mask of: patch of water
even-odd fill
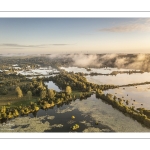
[[[57,85],[52,81],[47,81],[49,82],[44,82],[44,84],[48,86],[49,89],[52,89],[58,92],[60,92],[61,91]]]
[[[70,72],[79,73],[80,72],[89,74],[92,73],[98,73],[105,74],[109,74],[114,71],[127,71],[136,70],[134,69],[125,69],[119,68],[121,69],[117,68],[108,68],[110,67],[104,68],[89,68],[92,70],[88,71],[84,68],[74,67],[60,67],[60,69],[64,69],[65,71]]]
[[[128,75],[130,74],[117,74],[116,76],[114,75],[108,75],[110,76],[105,75],[101,75],[91,76],[89,75],[85,76],[88,82],[91,82],[97,84],[107,84],[122,85],[137,83],[146,82],[150,82],[150,73],[144,72],[146,73],[135,73]]]
[[[95,120],[108,126],[113,130],[117,132],[150,132],[150,129],[145,127],[139,123],[135,120],[134,120],[128,116],[125,115],[121,112],[114,108],[110,105],[101,100],[96,98],[95,95],[92,95],[91,97],[81,101],[76,101],[69,106],[72,106],[75,110],[77,107],[79,111],[83,114],[87,114]]]
[[[56,106],[53,108],[46,110],[39,110],[35,119],[31,113],[28,117],[21,117],[14,119],[10,121],[11,127],[8,127],[13,131],[11,132],[150,132],[150,129],[143,126],[139,123],[128,116],[125,115],[119,111],[115,109],[110,105],[101,100],[96,98],[94,94],[91,97],[84,100],[81,100],[71,101],[69,105],[67,104],[63,104],[60,106]],[[80,128],[75,131],[71,131],[71,127],[76,124],[80,125],[79,126],[79,127]],[[71,118],[72,115],[75,116],[75,120]],[[5,130],[6,132],[10,132],[12,131]],[[0,128],[4,128],[1,124]],[[95,124],[97,121],[97,125]]]
[[[135,108],[144,108],[150,110],[150,84],[145,84],[147,85],[142,85],[127,87],[121,87],[114,89],[110,89],[106,91],[104,91],[105,94],[109,93],[113,95],[116,95],[116,97],[121,98],[125,100],[128,100],[129,102],[129,106],[135,106]]]

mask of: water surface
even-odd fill
[[[119,98],[121,98],[129,101],[129,106],[135,106],[135,108],[142,108],[140,107],[150,110],[150,84],[145,84],[147,85],[142,85],[127,87],[122,87],[114,89],[110,89],[103,92],[106,94],[109,93],[115,95]]]
[[[150,73],[144,72],[146,73],[135,73],[128,75],[130,74],[117,74],[116,76],[114,75],[101,75],[91,76],[89,75],[85,76],[89,83],[90,82],[97,84],[107,84],[122,85],[137,83],[146,82],[150,82]]]
[[[44,84],[48,86],[49,89],[52,89],[58,92],[60,92],[61,91],[57,85],[52,81],[47,81],[49,82],[44,82]]]
[[[87,71],[85,68],[73,67],[60,67],[60,69],[64,69],[65,71],[70,72],[79,73],[80,72],[89,74],[92,73],[96,73],[94,72],[104,74],[109,74],[113,72],[114,71],[131,71],[136,69],[127,69],[119,68],[121,69],[117,68],[113,68],[107,67],[108,68],[104,67],[106,68],[91,68],[90,67],[91,71]]]
[[[13,132],[25,132],[23,131],[30,132],[43,132],[150,132],[150,129],[145,127],[139,123],[128,116],[125,115],[121,112],[117,110],[110,105],[101,100],[96,98],[95,95],[93,95],[85,100],[80,100],[72,101],[67,104],[63,104],[47,110],[48,111],[42,110],[38,111],[37,116],[35,119],[31,113],[28,117],[23,117],[12,120],[13,126],[12,124],[11,129],[13,129]],[[76,124],[77,124],[81,127],[75,131],[71,131],[71,127]],[[75,119],[70,118],[73,114],[75,117]],[[98,125],[94,124],[98,121]]]

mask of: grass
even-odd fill
[[[73,96],[74,95],[77,97],[75,98],[80,98],[80,95],[81,91],[73,90],[75,91],[72,91],[71,95]]]
[[[22,105],[22,106],[29,105],[31,101],[34,102],[36,102],[37,101],[39,97],[33,97],[29,100],[27,97],[27,96],[22,97],[24,98],[17,98],[16,96],[11,98],[13,99],[11,100],[7,99],[9,100],[5,100],[1,101],[0,99],[0,106],[4,106],[3,105],[10,107],[14,107]],[[9,106],[6,104],[10,103],[10,105]]]
[[[84,92],[82,92],[77,90],[73,90],[75,91],[72,91],[71,95],[75,95],[77,97],[75,98],[80,98],[80,94]],[[92,92],[85,92],[90,94]]]
[[[8,94],[10,95],[0,95],[0,105],[6,105],[8,103],[13,103],[20,100],[21,99],[17,98],[17,96],[13,94]]]
[[[15,102],[10,105],[12,107],[21,106],[19,105],[25,106],[30,105],[30,102],[36,102],[38,99],[38,97],[31,97],[33,98],[29,100],[27,99],[20,99],[20,101]]]

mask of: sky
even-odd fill
[[[150,53],[150,18],[0,18],[0,54],[15,53],[31,53],[40,54],[63,53]]]

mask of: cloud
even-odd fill
[[[51,44],[49,45],[58,46],[63,46],[72,45],[70,44]]]
[[[0,44],[0,46],[12,48],[45,48],[49,46],[63,46],[72,45],[74,44],[68,44],[62,43],[54,44],[56,43],[52,44],[48,44],[34,45],[25,45],[17,44],[7,43],[3,43],[5,44]]]
[[[99,31],[108,32],[125,32],[140,31],[150,31],[150,19],[138,19],[138,20],[130,22],[131,23],[125,24],[124,24],[108,28],[104,28],[99,30]]]
[[[31,47],[29,48],[33,47],[40,48],[45,46],[47,45],[23,45],[17,44],[7,43],[3,43],[5,44],[0,44],[0,46],[8,47],[15,48],[13,47],[18,48],[22,48]]]
[[[69,64],[70,66],[85,67],[109,67],[118,68],[135,69],[139,70],[148,71],[150,72],[150,54],[87,54],[61,54],[63,55],[57,54],[50,54],[52,55],[48,56],[49,58],[54,59],[60,58],[65,60],[69,60],[70,64]]]

